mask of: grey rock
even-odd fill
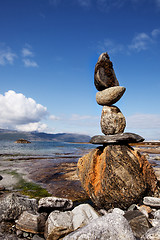
[[[39,230],[41,231],[41,229],[39,229],[39,219],[39,215],[35,215],[30,213],[26,211],[24,211],[20,216],[17,222],[16,223],[16,228],[22,231],[28,232],[31,233],[39,233],[39,231]],[[44,233],[42,232],[40,232],[40,233]]]
[[[114,213],[110,213],[108,214],[91,221],[88,225],[85,226],[66,236],[63,240],[93,240],[97,239],[104,240],[109,240],[113,239],[122,240],[135,240],[135,238],[130,227],[128,221],[120,214]]]
[[[114,86],[116,87],[111,87],[106,89],[102,91],[97,92],[96,95],[96,100],[99,105],[105,106],[105,105],[109,106],[117,102],[123,95],[126,89],[125,87],[119,86]]]
[[[57,211],[53,211],[49,216],[46,222],[45,231],[44,233],[45,239],[50,240],[48,239],[53,239],[55,240],[60,238],[61,237],[66,235],[74,230],[73,228],[72,219],[73,215],[71,211],[61,212]]]
[[[159,219],[160,221],[160,210],[158,210],[153,213],[154,218]]]
[[[72,200],[67,199],[63,198],[51,197],[44,197],[46,198],[41,198],[39,201],[38,206],[38,210],[39,212],[44,211],[50,212],[54,210],[68,210],[72,208],[73,207],[73,203]]]
[[[24,211],[28,211],[34,214],[35,213],[37,212],[37,203],[36,199],[30,199],[24,196],[19,195],[14,193],[12,193],[5,196],[0,199],[0,221],[4,220],[8,221],[17,219],[22,213]]]
[[[150,219],[150,222],[153,227],[160,226],[160,219]]]
[[[102,53],[99,57],[95,67],[94,78],[94,82],[95,86],[99,92],[109,87],[118,86],[119,84],[114,71],[112,62],[111,62],[107,53]]]
[[[90,221],[99,217],[99,214],[88,204],[82,204],[76,207],[72,210],[73,216],[73,226],[74,230],[75,230],[88,224]]]
[[[122,134],[107,135],[103,136],[105,135],[97,135],[92,137],[90,141],[90,143],[95,144],[106,144],[123,143],[133,143],[140,142],[144,141],[144,138],[136,134],[132,133],[120,133]]]
[[[126,214],[125,213],[124,211],[119,208],[114,208],[112,211],[112,213],[116,213],[122,215]]]
[[[34,235],[32,239],[33,240],[45,240],[45,239],[37,235]]]
[[[126,125],[126,121],[125,118],[119,108],[115,106],[103,106],[101,118],[101,123],[100,121],[102,133],[104,133],[106,135],[111,135],[121,133],[123,133]]]
[[[23,233],[21,230],[17,230],[16,233],[16,234],[18,237],[22,237]]]
[[[158,227],[154,227],[148,230],[144,235],[145,236],[142,236],[141,240],[160,240],[160,226],[156,226]]]
[[[124,215],[124,216],[128,221],[132,229],[134,236],[136,236],[138,238],[142,237],[148,230],[151,226],[148,221],[145,215],[138,210],[134,210],[132,211],[127,211]]]
[[[46,220],[47,222],[48,214],[46,213],[40,213],[38,217],[38,230],[39,232],[44,233],[45,226]]]
[[[160,198],[146,196],[146,197],[143,198],[143,203],[146,205],[153,207],[160,207]]]

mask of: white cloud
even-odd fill
[[[114,40],[109,39],[105,39],[103,42],[99,42],[98,45],[98,51],[99,53],[107,51],[108,53],[113,54],[117,53],[122,52],[124,51],[124,47],[123,44],[118,44],[113,41]]]
[[[158,36],[160,33],[160,29],[154,29],[151,33],[152,37],[154,38],[158,37]]]
[[[71,133],[86,134],[92,136],[98,134],[100,134],[100,118],[99,116],[81,115],[77,114],[73,114],[68,116],[63,114],[64,115],[62,115],[58,117],[53,116],[54,126],[50,121],[50,128],[52,128],[54,132],[58,133],[62,132]],[[56,121],[57,120],[59,121]]]
[[[12,52],[12,50],[8,47],[4,49],[0,49],[0,65],[13,64],[14,61],[17,56],[16,54]]]
[[[0,127],[3,128],[19,129],[23,130],[27,129],[28,130],[37,130],[43,127],[44,129],[44,125],[41,124],[40,121],[47,116],[47,108],[41,105],[42,104],[38,104],[31,98],[27,98],[21,93],[17,93],[11,90],[2,95],[0,93],[0,110],[1,114],[0,123]]]
[[[133,38],[132,43],[128,46],[129,50],[135,50],[139,52],[143,50],[147,50],[148,49],[154,44],[157,42],[157,39],[160,34],[160,29],[153,29],[151,33],[149,34],[147,34],[143,32],[144,33],[139,33]]]
[[[97,47],[97,49],[98,53],[105,52],[107,51],[108,53],[113,54],[122,53],[127,54],[133,52],[131,51],[136,51],[138,52],[147,50],[153,46],[155,43],[155,45],[158,43],[160,34],[160,28],[156,28],[151,31],[152,32],[148,34],[144,32],[136,34],[134,38],[132,40],[130,44],[126,45],[119,43],[117,43],[113,40],[107,38],[102,42],[103,41],[98,42]]]
[[[139,134],[147,140],[147,139],[152,140],[160,140],[160,114],[135,114],[126,118],[127,124],[127,126],[126,131],[133,132]]]
[[[24,65],[26,67],[38,67],[37,61],[36,63],[35,61],[28,59],[23,59]]]
[[[30,123],[26,124],[16,125],[16,129],[20,131],[36,131],[43,132],[47,130],[48,128],[46,124],[38,122],[34,122],[36,123]]]
[[[129,45],[129,49],[133,49],[139,51],[148,49],[149,46],[152,41],[151,37],[150,37],[145,33],[140,33],[136,35],[133,39],[131,45]]]
[[[128,117],[127,120],[127,126],[130,128],[138,128],[145,129],[152,128],[150,129],[160,128],[160,115],[158,114],[135,114],[133,115]]]
[[[58,120],[61,118],[54,115],[50,115],[49,118],[49,119],[53,121]]]
[[[27,56],[33,57],[34,55],[32,51],[28,48],[23,48],[22,51],[22,56],[25,57],[29,57]]]
[[[79,121],[89,119],[93,119],[93,116],[85,115],[72,114],[71,118],[69,119],[72,121]]]

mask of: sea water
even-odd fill
[[[26,157],[35,158],[35,157],[40,158],[40,157],[47,158],[55,158],[58,156],[67,156],[67,155],[71,157],[80,157],[85,153],[89,152],[92,149],[96,147],[95,145],[91,144],[75,143],[59,142],[33,141],[32,143],[26,144],[16,143],[12,141],[2,141],[1,139],[0,144],[0,158],[6,158],[6,159],[11,157],[15,159],[18,159],[22,157]]]

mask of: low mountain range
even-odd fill
[[[0,129],[0,140],[8,140],[15,141],[19,139],[25,139],[29,141],[46,141],[65,142],[89,142],[89,141],[91,137],[87,135],[70,133],[62,133],[52,134],[41,132],[35,132],[37,131],[31,132],[27,132],[12,130],[4,129]]]

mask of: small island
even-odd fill
[[[32,143],[30,141],[23,139],[19,139],[14,142],[16,143],[27,144]]]

